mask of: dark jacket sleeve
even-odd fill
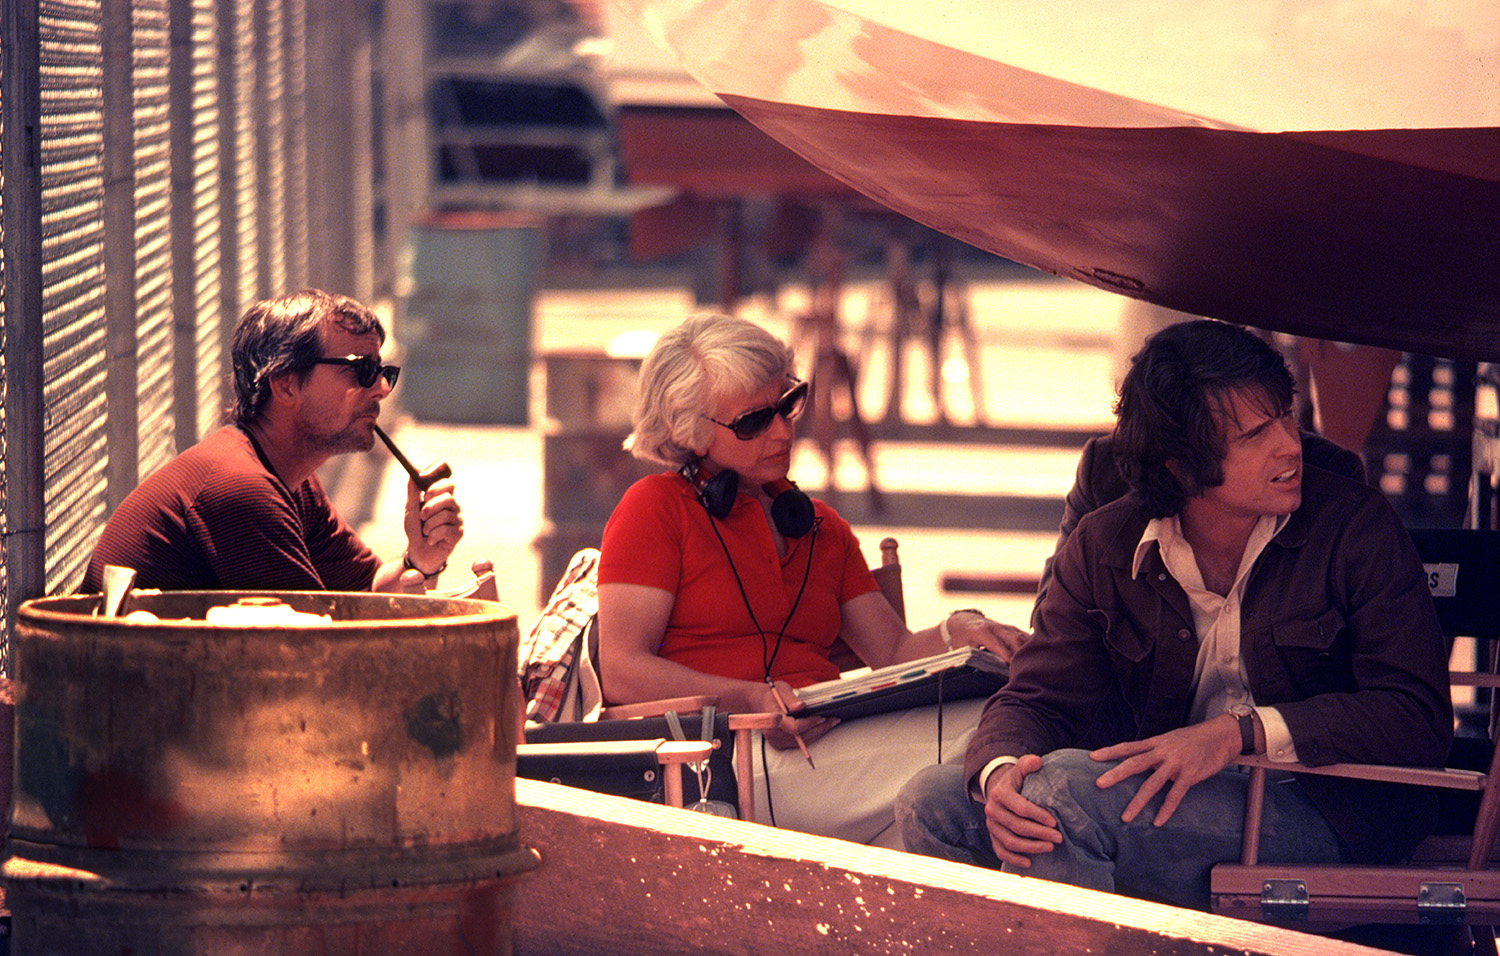
[[[1127,507],[1123,502],[1105,511],[1094,510],[1092,519],[1064,541],[1056,556],[1054,579],[1032,618],[1036,632],[1013,656],[1008,682],[988,701],[967,753],[966,774],[970,779],[995,757],[1047,753],[1064,746],[1077,746],[1097,730],[1102,713],[1117,709],[1121,700],[1110,644],[1110,615],[1100,610],[1099,592],[1113,590],[1112,579],[1121,571],[1100,560],[1100,540],[1119,534],[1139,536],[1143,526],[1133,525],[1121,531],[1115,517]],[[1121,727],[1112,726],[1107,738],[1096,743],[1116,742]]]

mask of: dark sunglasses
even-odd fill
[[[801,413],[809,388],[807,382],[798,382],[778,399],[775,404],[743,413],[730,422],[722,422],[705,415],[709,421],[732,430],[738,439],[748,441],[764,433],[770,426],[774,417],[778,415],[789,421],[795,420]]]
[[[348,355],[341,357],[324,357],[315,360],[313,364],[340,365],[352,368],[358,385],[363,388],[369,388],[375,385],[378,378],[384,378],[389,387],[395,387],[401,368],[393,365],[382,365],[377,359],[367,356]]]

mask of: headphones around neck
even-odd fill
[[[773,523],[780,534],[788,538],[801,538],[813,528],[815,521],[814,507],[810,498],[788,479],[764,484],[761,488],[772,498],[771,515]],[[681,473],[697,490],[698,499],[711,517],[722,520],[729,514],[738,493],[739,474],[731,469],[725,469],[713,475],[699,486],[698,479],[705,472],[699,463],[691,462],[684,466]]]

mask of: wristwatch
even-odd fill
[[[1242,743],[1241,755],[1252,755],[1256,753],[1254,710],[1250,706],[1240,703],[1230,705],[1227,712],[1237,719]]]

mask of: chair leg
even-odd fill
[[[1487,786],[1482,792],[1479,807],[1476,814],[1474,833],[1468,864],[1470,870],[1485,870],[1493,849],[1497,833],[1500,828],[1500,787]],[[1489,780],[1500,779],[1500,747],[1496,747],[1488,771]]]
[[[748,727],[735,730],[735,751],[734,762],[741,819],[750,822],[756,822],[755,803],[755,790],[753,780],[753,762],[752,745],[753,733]]]
[[[1248,866],[1257,864],[1261,822],[1266,782],[1266,770],[1262,767],[1252,767],[1248,786],[1246,810],[1242,835],[1242,847],[1241,864]]]
[[[734,762],[741,819],[750,822],[757,822],[755,808],[753,774],[753,756],[752,751],[753,731],[769,729],[778,725],[782,718],[782,714],[762,713],[729,714],[729,729],[735,734],[735,751]]]

